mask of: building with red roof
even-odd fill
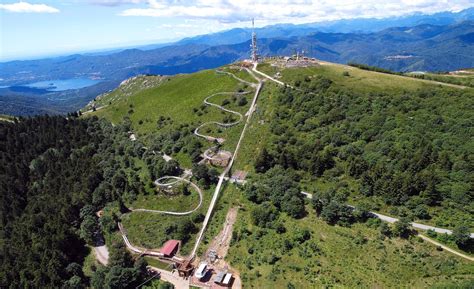
[[[160,250],[160,254],[161,253],[166,257],[173,257],[177,252],[179,248],[180,242],[179,240],[168,240],[163,246]]]

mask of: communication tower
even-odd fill
[[[251,52],[251,56],[252,62],[257,63],[258,61],[258,54],[257,41],[257,37],[254,26],[254,20],[252,17],[252,35]]]

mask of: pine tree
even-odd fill
[[[270,169],[272,165],[272,158],[271,156],[266,149],[267,148],[263,148],[256,158],[254,168],[255,166],[255,171],[258,173],[263,173]]]

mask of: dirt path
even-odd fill
[[[107,265],[108,264],[109,254],[108,247],[107,249],[106,245],[101,246],[93,247],[96,258],[97,261],[103,265]]]
[[[421,234],[418,234],[418,236],[424,240],[433,244],[439,247],[444,248],[442,249],[458,256],[468,260],[470,261],[474,261],[474,257],[471,257],[455,250],[448,247]]]
[[[92,109],[82,112],[82,115],[88,114],[93,112],[101,110],[109,106],[107,105],[103,105],[105,106],[101,106],[95,109],[96,110]]]
[[[205,255],[207,257],[211,251],[216,251],[218,258],[212,265],[220,270],[229,270],[233,274],[234,280],[232,287],[234,289],[238,289],[242,288],[241,280],[239,273],[228,264],[225,260],[227,254],[230,247],[230,243],[232,238],[233,227],[237,219],[239,207],[230,208],[226,216],[223,229],[219,233],[212,241]],[[211,260],[206,260],[210,263],[211,263]]]
[[[228,211],[224,225],[223,229],[220,232],[212,241],[209,247],[208,251],[206,255],[207,256],[210,250],[214,250],[217,254],[220,261],[226,257],[230,244],[232,237],[233,226],[235,223],[237,218],[238,208],[234,207]]]
[[[148,268],[156,272],[160,272],[160,279],[168,282],[174,285],[175,289],[186,289],[190,288],[190,281],[179,276],[177,272],[172,272],[158,268],[150,266],[148,266]]]

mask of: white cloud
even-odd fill
[[[56,13],[61,12],[56,8],[52,7],[45,4],[29,4],[31,3],[21,1],[21,2],[14,3],[8,4],[0,4],[0,9],[2,9],[10,12],[21,13]]]
[[[253,17],[259,20],[260,24],[266,24],[272,22],[288,22],[297,23],[333,20],[344,18],[377,17],[398,16],[416,12],[431,13],[442,11],[456,11],[474,6],[474,0],[459,0],[455,1],[439,0],[387,0],[383,1],[375,0],[258,0],[240,0],[236,1],[226,0],[191,0],[187,1],[173,0],[147,0],[147,7],[133,8],[122,11],[120,15],[127,16],[172,17],[176,17],[217,20],[223,23],[233,23],[248,20]]]
[[[89,0],[88,2],[92,4],[104,6],[117,6],[130,4],[134,4],[147,3],[147,0]]]

